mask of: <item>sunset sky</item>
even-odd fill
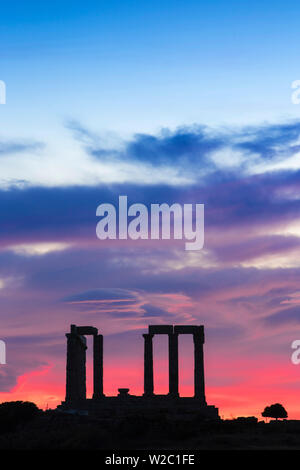
[[[64,399],[66,338],[71,323],[96,326],[104,336],[104,393],[114,395],[121,386],[137,394],[143,393],[143,336],[149,324],[204,324],[206,337],[205,350],[206,393],[208,403],[219,407],[221,417],[259,415],[267,404],[282,402],[291,417],[300,419],[300,365],[291,364],[291,342],[300,338],[300,105],[292,104],[292,82],[300,79],[299,55],[300,33],[299,25],[300,3],[295,1],[180,1],[58,1],[49,2],[15,1],[0,6],[0,79],[6,83],[6,104],[0,106],[0,338],[7,343],[7,365],[0,365],[0,402],[19,399],[33,401],[42,407],[54,407]],[[183,241],[163,240],[99,240],[96,236],[96,207],[103,202],[117,205],[119,195],[127,195],[129,204],[184,203],[205,204],[205,243],[202,251],[185,251]],[[192,337],[180,337],[180,388],[182,395],[193,395],[193,360]],[[155,392],[167,393],[167,337],[154,337]],[[88,396],[92,391],[91,347],[88,351]]]

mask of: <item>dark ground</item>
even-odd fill
[[[49,411],[39,412],[31,418],[15,422],[10,421],[8,426],[0,419],[0,450],[22,449],[39,450],[45,449],[66,450],[89,450],[96,449],[103,450],[112,449],[116,450],[137,449],[157,449],[161,450],[176,449],[188,450],[217,449],[223,450],[236,449],[254,450],[259,449],[300,449],[300,421],[273,421],[269,423],[259,422],[254,418],[221,421],[217,422],[202,422],[196,417],[185,419],[178,419],[159,415],[154,418],[134,416],[118,419],[71,415]]]

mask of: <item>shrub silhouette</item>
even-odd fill
[[[36,416],[41,412],[34,403],[30,402],[16,401],[10,402],[4,402],[0,404],[0,432],[13,431],[20,424],[28,422],[32,420]]]
[[[285,409],[281,404],[277,403],[275,404],[273,404],[270,406],[265,407],[264,411],[262,412],[262,416],[265,417],[275,418],[277,422],[278,418],[287,418],[288,415],[286,410]]]

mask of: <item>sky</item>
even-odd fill
[[[300,195],[300,106],[292,102],[292,83],[300,78],[298,54],[300,5],[295,1],[189,1],[73,1],[46,2],[18,1],[1,4],[0,27],[0,79],[6,83],[6,104],[0,104],[0,337],[7,345],[7,365],[0,365],[0,401],[24,399],[36,402],[40,406],[53,408],[64,399],[66,338],[71,323],[96,326],[104,336],[104,392],[114,395],[119,387],[129,387],[131,393],[143,393],[143,335],[149,324],[204,324],[206,337],[205,350],[206,395],[208,403],[219,407],[221,417],[259,416],[264,407],[280,401],[286,408],[290,417],[300,419],[300,367],[291,363],[291,342],[299,338],[300,304]],[[186,252],[182,242],[171,240],[99,240],[96,236],[96,207],[103,202],[117,205],[119,195],[127,195],[129,203],[189,203],[205,205],[205,242],[202,251]],[[193,395],[193,361],[192,338],[180,338],[180,390],[183,395]],[[167,393],[167,338],[154,338],[155,392]],[[88,351],[88,396],[92,394],[91,347]]]

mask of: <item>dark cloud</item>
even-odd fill
[[[141,306],[144,312],[144,317],[158,317],[162,319],[167,318],[165,317],[170,317],[173,315],[163,309],[158,307],[151,304],[145,304]]]
[[[79,123],[75,121],[69,121],[66,126],[73,132],[74,137],[82,143],[90,155],[98,159],[113,159],[121,161],[146,162],[156,165],[180,164],[180,166],[187,164],[194,164],[198,167],[202,165],[210,167],[214,167],[212,160],[208,158],[211,153],[223,147],[226,142],[226,138],[218,133],[210,130],[205,126],[181,127],[173,131],[166,129],[161,130],[158,135],[144,134],[135,134],[131,140],[124,141],[121,146],[118,140],[118,148],[105,148],[101,137],[91,132]]]
[[[262,311],[265,312],[270,311],[274,312],[281,305],[285,302],[290,301],[295,290],[295,285],[268,289],[261,292],[250,295],[244,295],[233,297],[224,303],[240,308],[245,308],[253,313]],[[277,270],[264,270],[265,279],[266,283],[274,283],[278,282],[283,272],[282,268]],[[298,279],[300,273],[296,274],[295,270],[291,271],[295,274],[295,279]],[[291,270],[285,269],[284,272],[289,274]],[[271,280],[270,279],[270,274],[273,274]],[[288,275],[288,280],[291,280],[290,276]],[[273,275],[276,271],[276,277]]]
[[[130,291],[125,289],[115,288],[98,288],[84,292],[66,297],[63,300],[67,302],[73,302],[96,301],[103,301],[101,300],[120,302],[128,301],[132,302],[132,301],[136,302],[136,295]]]
[[[0,392],[8,392],[16,385],[17,381],[17,374],[15,368],[11,366],[7,365],[3,366],[1,366],[0,371]]]
[[[164,129],[159,136],[144,134],[137,134],[127,145],[124,156],[127,160],[132,160],[142,162],[149,162],[155,165],[180,164],[180,166],[188,164],[199,166],[214,166],[212,162],[208,157],[212,152],[222,148],[225,144],[225,139],[221,136],[210,134],[204,126],[191,128],[180,128],[173,132]]]
[[[247,260],[249,260],[263,256],[288,253],[290,251],[296,248],[300,248],[300,244],[299,237],[291,236],[270,235],[268,236],[257,236],[244,241],[242,240],[238,243],[223,245],[214,248],[214,253],[219,260],[231,262],[241,262]]]
[[[39,142],[17,141],[5,141],[7,142],[0,141],[0,157],[12,154],[19,153],[30,152],[34,152],[38,150],[41,150],[44,146],[45,145]]]
[[[264,319],[264,323],[265,325],[274,326],[282,326],[294,324],[295,325],[299,325],[300,327],[300,306],[298,305],[297,305],[292,307],[281,310],[280,310]]]
[[[44,357],[59,357],[64,352],[63,338],[58,335],[37,333],[37,334],[11,336],[5,337],[6,349],[6,364],[0,367],[0,392],[9,392],[17,384],[17,380],[19,376],[27,373],[35,369],[47,366],[48,362]]]
[[[296,122],[287,123],[248,128],[244,129],[240,136],[243,137],[243,142],[236,144],[235,147],[243,151],[256,154],[263,160],[276,160],[289,157],[300,150],[300,146],[296,144],[299,139],[300,133],[300,122],[296,121]]]
[[[96,209],[99,204],[107,202],[118,206],[118,196],[127,194],[129,205],[136,202],[142,203],[149,207],[151,203],[205,203],[206,236],[211,229],[224,230],[244,227],[252,230],[256,227],[272,228],[273,226],[285,224],[297,218],[300,212],[300,200],[297,196],[299,189],[300,171],[281,172],[238,178],[233,174],[222,176],[218,173],[208,178],[200,185],[173,188],[167,185],[141,186],[132,184],[92,187],[48,188],[28,188],[22,189],[12,188],[6,191],[0,191],[0,221],[1,225],[0,246],[6,243],[26,243],[26,241],[63,241],[96,240],[95,230],[97,221]],[[286,239],[273,237],[265,240],[265,244],[275,250],[277,245],[285,249],[284,245],[296,243],[292,238]]]
[[[74,137],[83,144],[88,154],[97,159],[149,163],[156,166],[167,165],[178,166],[186,173],[205,169],[214,170],[216,166],[212,157],[213,152],[226,148],[232,151],[238,151],[244,155],[243,161],[239,162],[234,170],[238,175],[241,170],[246,170],[254,163],[258,161],[276,161],[290,157],[300,150],[300,146],[298,142],[300,133],[300,121],[293,121],[286,123],[261,125],[241,128],[213,129],[203,125],[183,126],[173,131],[166,128],[155,134],[136,134],[130,139],[121,143],[119,138],[115,146],[104,147],[104,140],[100,135],[93,133],[76,121],[68,121],[67,126],[73,133]]]

